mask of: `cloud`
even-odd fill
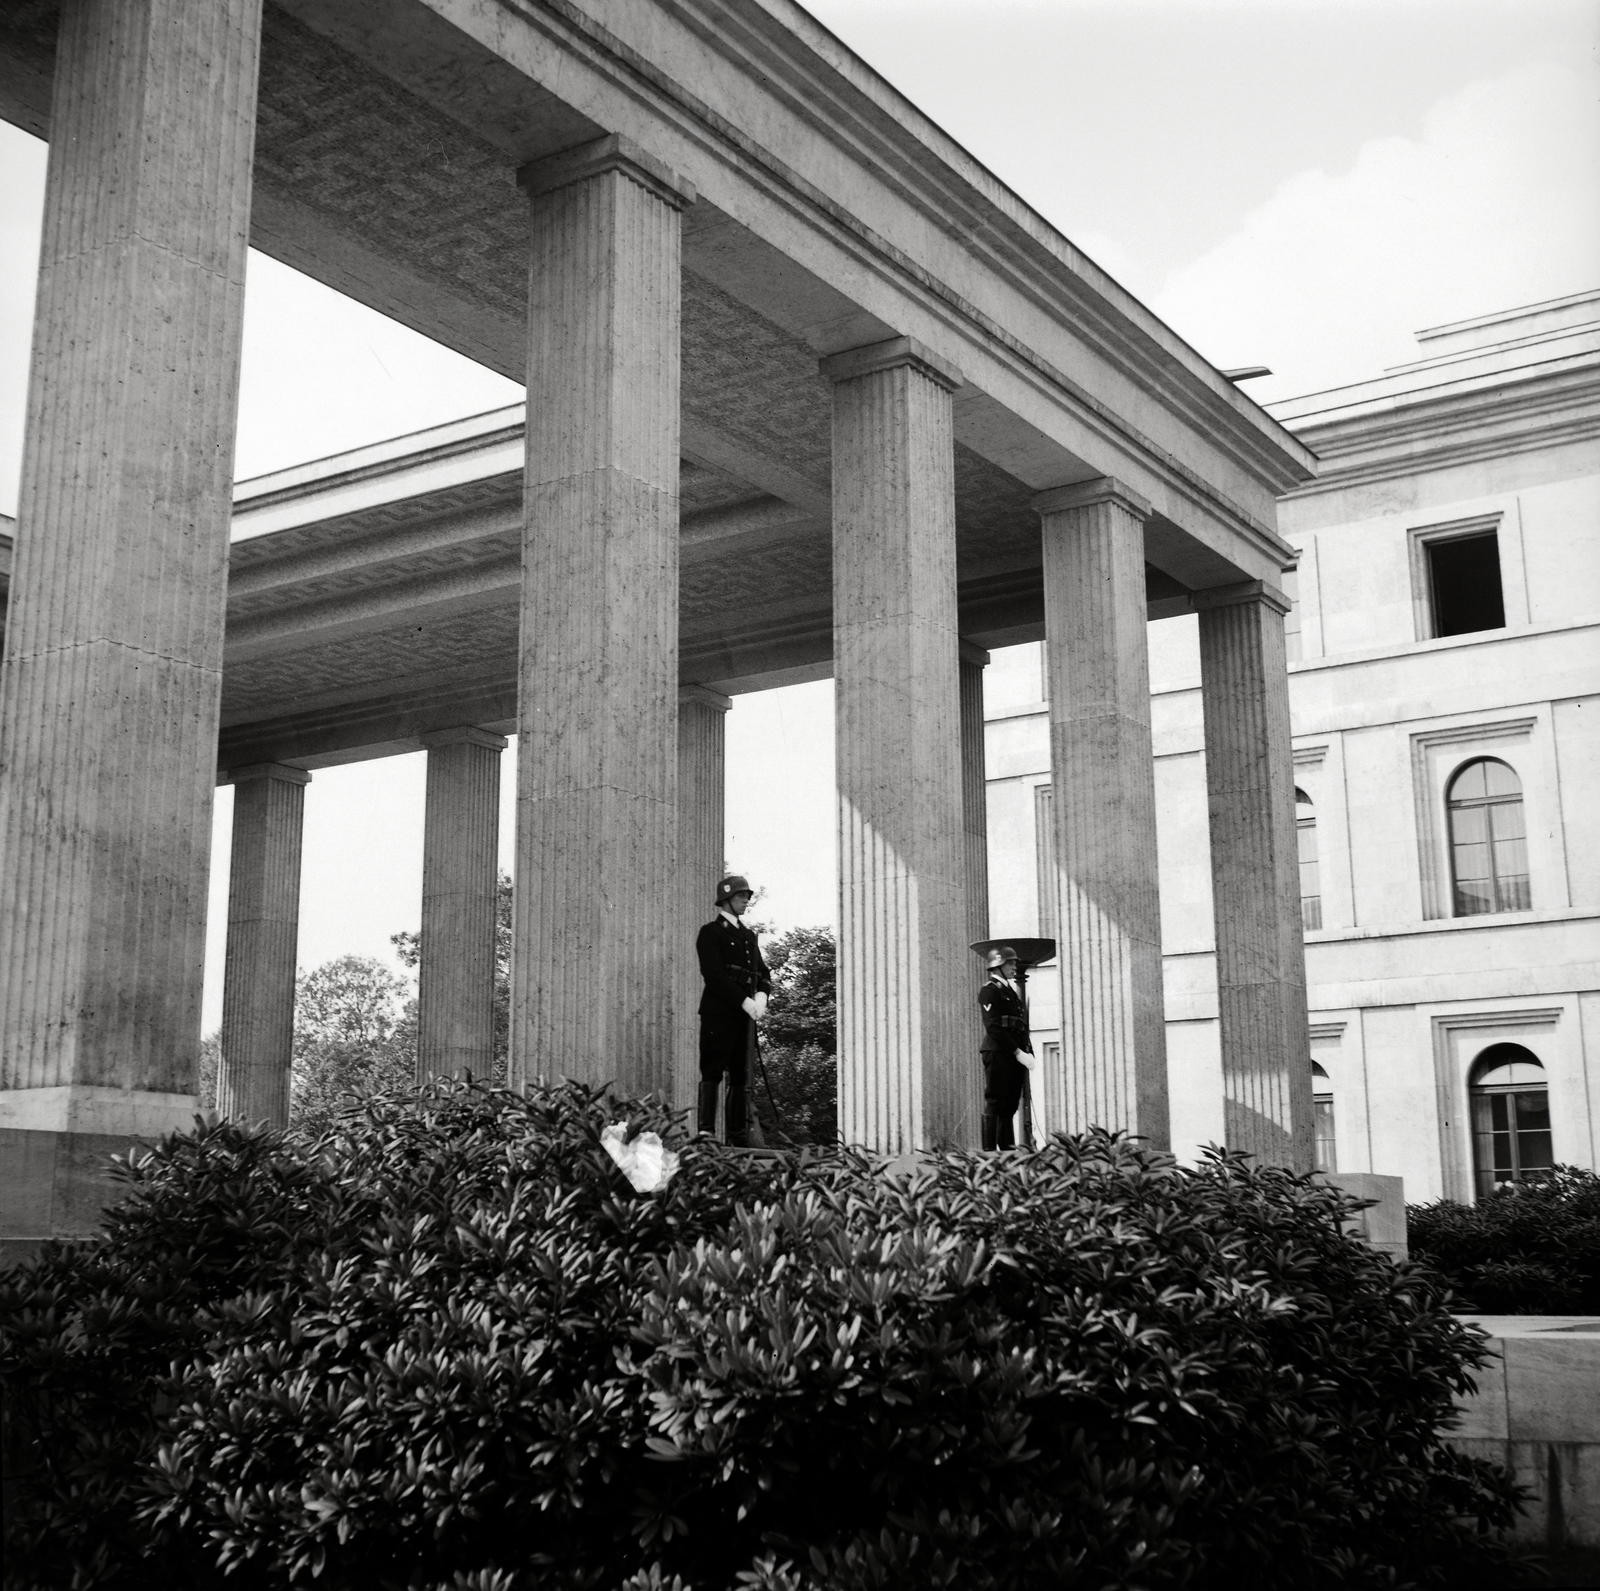
[[[1600,286],[1600,124],[1594,73],[1546,63],[1474,83],[1440,101],[1428,112],[1420,139],[1387,138],[1366,143],[1346,172],[1307,171],[1288,180],[1222,243],[1170,274],[1151,307],[1208,357],[1225,366],[1265,362],[1278,374],[1249,388],[1259,401],[1364,379],[1417,356],[1415,330]]]

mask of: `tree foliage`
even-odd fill
[[[692,1140],[664,1191],[635,1195],[599,1143],[608,1121],[672,1133],[664,1112],[573,1086],[515,1094],[440,1081],[414,1095],[373,1098],[315,1143],[224,1124],[168,1141],[135,1171],[103,1243],[52,1247],[0,1287],[0,1376],[33,1458],[6,1519],[14,1585],[110,1587],[285,1586],[502,1591],[869,1591],[1305,1587],[1464,1583],[1489,1554],[1475,1527],[1506,1524],[1514,1492],[1505,1474],[1450,1449],[1440,1431],[1484,1352],[1433,1284],[1341,1232],[1342,1195],[1324,1184],[1221,1156],[1193,1171],[1099,1133],[1032,1155],[938,1154],[898,1181],[863,1156],[751,1157]]]
[[[337,1113],[365,1094],[408,1087],[414,1078],[416,1050],[416,1003],[407,982],[374,959],[345,954],[297,978],[291,1096],[291,1122],[298,1131],[314,1134],[328,1129]]]
[[[774,987],[763,1032],[766,1076],[752,1080],[757,1111],[768,1143],[832,1144],[837,1138],[836,985],[836,948],[832,930],[823,928],[793,928],[770,942],[762,952],[773,974]]]

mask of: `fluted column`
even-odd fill
[[[833,431],[834,654],[839,841],[838,1042],[840,1127],[843,1139],[890,1153],[964,1140],[968,1128],[970,1081],[965,829],[961,757],[951,394],[960,376],[908,338],[828,357],[820,368],[834,382]]]
[[[264,764],[229,770],[235,789],[220,1064],[216,1103],[220,1114],[242,1121],[284,1127],[289,1117],[305,784],[311,782],[309,772],[280,764]]]
[[[983,692],[983,672],[989,661],[988,652],[963,639],[959,655],[960,735],[965,844],[966,936],[968,944],[989,938],[989,912],[985,738]],[[982,1113],[983,1077],[978,1055],[983,1029],[976,996],[987,975],[982,963],[970,954],[967,960],[969,1054],[962,1059],[970,1062],[964,1102],[973,1122],[964,1136],[967,1142],[977,1137]]]
[[[623,1092],[671,1094],[674,1084],[674,987],[679,905],[676,851],[680,258],[680,210],[694,198],[690,186],[626,140],[613,135],[523,169],[520,180],[531,197],[527,460],[524,499],[512,1063],[514,1079],[542,1076],[614,1081]]]
[[[1199,627],[1226,1141],[1268,1163],[1309,1171],[1314,1160],[1305,960],[1299,893],[1292,748],[1283,620],[1288,605],[1280,594],[1256,581],[1194,593]]]
[[[417,1079],[467,1072],[483,1080],[492,1077],[494,1065],[493,1011],[497,914],[500,769],[506,738],[469,725],[424,735],[427,759],[418,1004]]]
[[[691,685],[680,688],[678,711],[678,801],[679,923],[673,943],[674,965],[677,971],[674,1103],[681,1110],[695,1107],[698,1082],[698,1006],[703,986],[694,949],[698,928],[713,917],[716,881],[722,876],[725,857],[726,717],[732,703],[728,697],[704,687]]]
[[[215,769],[230,507],[261,0],[73,2],[63,5],[56,51],[47,190],[0,717],[0,1127],[118,1137],[189,1124],[196,1089],[211,806]],[[46,1205],[61,1212],[74,1201],[59,1179]]]
[[[1096,1126],[1128,1130],[1165,1149],[1170,1141],[1167,1091],[1143,537],[1149,506],[1117,481],[1102,478],[1038,494],[1034,501],[1042,526],[1062,1008],[1062,1064],[1059,1076],[1045,1079],[1047,1118],[1073,1132]]]

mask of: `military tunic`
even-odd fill
[[[755,932],[721,912],[697,934],[696,951],[705,987],[699,1007],[700,1112],[701,1130],[709,1130],[714,1117],[718,1085],[726,1075],[728,1088],[725,1114],[729,1125],[728,1142],[743,1142],[750,1060],[755,1044],[755,1024],[743,1008],[743,1002],[758,992],[771,994],[772,981]]]
[[[1026,1004],[1017,988],[993,976],[981,988],[978,998],[985,1028],[979,1054],[985,1069],[984,1112],[983,1128],[985,1147],[1014,1148],[1014,1120],[1028,1072],[1017,1056],[1019,1050],[1031,1054],[1030,1024]]]

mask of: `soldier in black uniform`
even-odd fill
[[[983,1149],[1015,1148],[1014,1122],[1027,1072],[1033,1064],[1028,1013],[1017,979],[1017,953],[1012,947],[1001,945],[990,951],[986,963],[989,975],[978,996],[985,1026],[980,1055],[985,1071],[984,1110],[981,1127]]]
[[[700,1061],[699,1124],[702,1132],[714,1129],[719,1085],[725,1074],[728,1081],[725,1115],[725,1142],[743,1147],[747,1142],[747,1085],[756,1042],[756,1024],[763,1016],[772,986],[770,973],[761,955],[757,934],[740,922],[753,896],[747,879],[734,874],[719,881],[716,892],[717,916],[698,931],[696,951],[705,986],[700,1006]]]

